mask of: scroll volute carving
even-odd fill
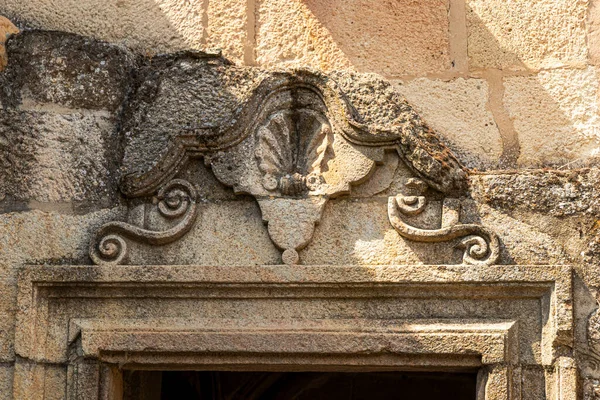
[[[90,257],[95,264],[117,264],[126,263],[128,256],[128,245],[127,240],[139,241],[154,245],[162,245],[174,242],[183,236],[192,228],[197,216],[197,195],[195,187],[190,183],[181,179],[175,179],[162,186],[155,197],[160,215],[167,220],[177,220],[176,224],[165,230],[152,230],[121,221],[115,221],[105,224],[96,232],[96,236],[90,245]]]
[[[443,199],[440,227],[436,229],[423,229],[412,225],[407,221],[412,217],[421,214],[425,209],[428,203],[426,195],[427,184],[421,180],[416,178],[407,179],[405,186],[410,195],[401,194],[389,198],[388,205],[388,214],[390,222],[397,232],[406,239],[419,242],[445,242],[460,238],[461,240],[457,247],[464,251],[462,260],[464,264],[479,265],[492,265],[498,261],[500,250],[499,238],[495,233],[481,225],[460,223],[461,203],[459,199],[451,197],[447,197]]]
[[[388,212],[391,224],[401,236],[409,240],[425,242],[439,242],[462,238],[460,245],[465,249],[463,262],[473,264],[492,264],[499,258],[499,239],[494,233],[479,225],[460,223],[460,203],[457,198],[467,188],[467,172],[407,103],[396,104],[400,115],[388,125],[366,124],[334,81],[324,75],[307,71],[296,71],[288,73],[275,73],[261,82],[229,121],[218,127],[178,132],[173,135],[165,153],[152,160],[149,170],[124,175],[120,188],[127,197],[152,197],[161,214],[173,226],[165,231],[155,231],[123,222],[110,222],[100,228],[90,248],[91,259],[96,263],[121,263],[127,260],[127,241],[134,240],[156,245],[170,243],[188,232],[195,220],[197,209],[197,198],[194,185],[177,178],[191,159],[202,157],[219,181],[233,189],[234,193],[254,196],[258,203],[271,240],[281,250],[283,263],[294,264],[299,262],[299,251],[309,244],[329,199],[350,192],[351,186],[367,179],[378,163],[383,163],[385,151],[395,151],[414,177],[406,183],[407,192],[389,199]],[[447,196],[439,229],[421,229],[410,224],[411,218],[421,213],[427,205],[426,191],[429,187]]]

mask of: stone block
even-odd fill
[[[251,23],[248,19],[248,12],[254,13],[254,10],[247,11],[247,0],[222,0],[209,2],[208,8],[207,46],[219,48],[223,50],[223,55],[227,58],[237,62],[243,62],[247,38],[247,24]]]
[[[60,104],[67,107],[97,110],[101,109],[115,111],[120,107],[126,93],[135,61],[133,55],[125,49],[79,36],[55,32],[27,31],[12,38],[7,44],[7,49],[11,62],[0,79],[2,90],[1,99],[3,104],[15,106],[25,97],[39,102]]]
[[[346,69],[351,68],[361,71],[374,72],[388,76],[413,75],[444,71],[450,68],[448,21],[448,2],[444,0],[377,2],[358,0],[345,1],[339,0],[325,2],[313,0],[304,1],[263,0],[258,4],[257,27],[257,64],[269,67],[303,66],[325,70]]]
[[[63,0],[48,2],[44,0],[1,0],[0,5],[0,13],[11,17],[14,16],[34,27],[49,30],[57,30],[79,34],[125,45],[141,52],[153,54],[189,48],[200,49],[204,28],[203,19],[204,13],[204,0],[126,0],[87,0],[83,1]]]
[[[600,64],[600,0],[591,0],[588,12],[587,21],[587,38],[589,50],[589,57],[591,62],[595,65]]]
[[[518,211],[554,217],[563,219],[570,216],[584,215],[588,219],[600,214],[600,198],[598,191],[600,184],[600,170],[593,168],[574,171],[533,170],[517,174],[503,171],[481,175],[471,176],[471,196],[480,203],[487,203],[496,209],[509,211],[513,214]]]
[[[584,66],[587,59],[586,30],[585,22],[588,0],[520,0],[516,1],[494,0],[467,0],[468,50],[471,68],[475,69],[494,68],[501,69],[534,70],[567,66]]]
[[[10,364],[0,364],[0,400],[13,400],[13,366]]]
[[[96,227],[111,219],[125,218],[122,208],[104,210],[82,215],[69,215],[52,212],[35,211],[0,214],[0,281],[12,286],[16,281],[17,269],[24,264],[39,263],[53,263],[71,261],[71,262],[88,263],[88,246]],[[11,291],[4,286],[3,294],[12,296]],[[2,304],[11,303],[10,299],[2,298]]]
[[[504,104],[511,118],[520,141],[521,151],[518,162],[521,167],[559,166],[578,161],[593,160],[600,153],[600,124],[598,98],[599,83],[597,70],[591,66],[584,70],[562,69],[541,72],[534,76],[518,76],[505,78],[504,84],[505,88]]]
[[[115,201],[119,165],[118,161],[119,155],[115,148],[118,143],[114,120],[106,113],[72,113],[66,114],[42,111],[23,111],[5,110],[0,122],[0,192],[5,197],[20,201],[35,200],[41,202],[79,202],[94,203]]]
[[[88,263],[88,246],[95,228],[110,219],[124,218],[117,208],[83,215],[66,215],[54,212],[48,213],[39,211],[19,212],[0,214],[0,361],[14,361],[14,335],[16,304],[16,281],[18,270],[23,264],[40,263],[51,263],[64,262],[68,260],[84,263]],[[2,384],[0,377],[0,389]]]
[[[497,166],[502,152],[502,138],[493,116],[488,106],[488,84],[484,80],[460,78],[452,81],[433,80],[421,78],[397,86],[396,88],[419,113],[423,118],[444,140],[466,166],[471,168],[484,169]]]
[[[129,257],[132,263],[141,263],[151,259],[153,264],[175,264],[224,265],[247,265],[280,264],[280,253],[274,246],[269,238],[266,225],[262,222],[260,210],[254,200],[249,199],[240,201],[220,201],[203,204],[201,213],[196,224],[186,236],[172,244],[159,247],[137,244],[132,244],[129,249],[130,253]],[[151,229],[161,229],[160,221]],[[157,218],[150,215],[147,220],[152,221]]]

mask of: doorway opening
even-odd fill
[[[155,392],[153,397],[162,400],[347,400],[391,400],[395,399],[410,400],[475,400],[477,375],[472,373],[416,372],[229,372],[193,371],[165,371],[160,374],[160,394]]]

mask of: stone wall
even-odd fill
[[[593,0],[501,0],[297,1],[283,0],[157,1],[88,0],[84,1],[0,0],[0,12],[11,20],[0,20],[0,37],[13,34],[1,48],[0,68],[7,62],[0,79],[0,399],[16,399],[30,385],[62,385],[60,379],[47,376],[48,384],[13,380],[14,370],[32,368],[34,361],[15,350],[18,272],[24,265],[91,265],[88,250],[98,228],[109,220],[133,220],[130,202],[118,191],[122,173],[149,160],[127,150],[149,141],[167,144],[170,125],[205,120],[196,110],[205,109],[207,122],[222,121],[248,96],[248,91],[275,69],[306,67],[332,74],[361,112],[368,114],[372,96],[378,99],[383,120],[395,118],[396,108],[384,108],[402,95],[470,171],[470,185],[462,204],[465,222],[482,224],[500,235],[502,248],[498,264],[574,265],[574,345],[563,350],[576,358],[579,370],[579,398],[600,399],[600,313],[596,312],[600,295],[600,174],[596,168],[600,146],[599,73],[600,47],[600,2]],[[387,198],[398,193],[407,175],[397,155],[390,154],[374,177],[329,202],[311,244],[300,252],[305,264],[457,264],[461,257],[456,251],[404,241],[389,224],[386,212]],[[231,189],[218,182],[201,162],[193,171],[204,207],[199,223],[182,242],[159,250],[143,247],[131,256],[137,262],[231,265],[280,264],[282,255],[270,240],[254,198],[235,195]],[[203,96],[215,87],[226,88],[229,97],[207,104]],[[221,48],[226,61],[210,52],[162,56],[158,54]],[[433,226],[442,212],[433,210],[420,223]],[[161,91],[146,82],[162,79]],[[434,201],[441,207],[442,198],[436,191]]]
[[[79,1],[61,0],[50,3],[43,1],[1,0],[0,11],[21,26],[72,32],[128,46],[143,54],[154,54],[184,49],[222,48],[225,56],[239,64],[274,68],[296,66],[310,67],[325,71],[348,69],[379,74],[390,80],[441,134],[469,167],[480,169],[583,166],[594,161],[599,150],[598,93],[598,30],[600,6],[596,0],[543,0],[514,2],[477,0],[319,1],[278,0],[168,1],[139,0]]]

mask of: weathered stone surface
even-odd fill
[[[1,90],[0,99],[4,105],[16,106],[25,98],[44,103],[53,103],[73,108],[116,111],[121,105],[130,82],[130,78],[135,62],[133,55],[125,49],[83,37],[56,32],[27,31],[13,37],[7,44],[11,62],[0,79]]]
[[[522,264],[527,263],[539,265],[549,263],[556,265],[562,265],[569,264],[572,259],[570,254],[565,251],[560,241],[561,235],[555,235],[555,231],[549,231],[539,217],[528,219],[519,215],[511,216],[485,206],[478,206],[477,211],[465,212],[471,218],[494,232],[501,238],[503,247],[499,264]],[[513,232],[520,232],[516,237]]]
[[[0,13],[24,20],[34,27],[47,30],[59,30],[79,34],[129,46],[143,52],[152,54],[189,48],[200,48],[203,34],[204,1],[200,0],[187,1],[181,0],[159,0],[155,1],[145,0],[126,1],[116,0],[87,0],[83,2],[74,2],[70,0],[60,0],[49,3],[44,0],[23,1],[19,0],[1,0],[0,5]]]
[[[172,175],[174,168],[189,152],[193,158],[200,153],[208,153],[209,162],[226,174],[233,175],[234,168],[244,170],[249,152],[254,152],[254,145],[248,137],[257,134],[251,129],[258,129],[279,111],[286,113],[295,112],[308,107],[308,113],[320,113],[345,132],[345,136],[327,139],[323,145],[332,140],[333,153],[353,153],[342,149],[345,141],[363,146],[362,150],[354,150],[356,162],[365,157],[377,161],[383,158],[382,147],[391,146],[394,140],[403,156],[434,187],[444,192],[459,192],[465,188],[465,171],[449,150],[409,104],[402,99],[390,84],[373,75],[348,74],[342,73],[329,76],[303,70],[270,73],[254,69],[234,67],[220,59],[204,54],[186,54],[179,57],[166,57],[143,69],[141,83],[132,99],[125,117],[124,127],[125,145],[124,170],[128,175],[121,189],[129,195],[149,190],[153,183]],[[322,192],[331,195],[347,191],[346,186],[365,177],[367,173],[345,167],[348,157],[340,157],[341,164],[335,168],[337,162],[327,149],[319,160],[331,160],[331,173],[324,169],[325,186],[338,189]],[[241,191],[250,192],[247,183],[257,180],[248,178],[238,181],[228,178],[223,181]],[[220,152],[230,147],[237,149],[227,154]],[[302,135],[307,135],[312,128],[308,125]],[[319,92],[326,93],[325,98],[319,100]],[[221,165],[221,159],[233,165]],[[296,171],[304,176],[308,171]],[[256,175],[256,171],[251,172],[243,175]]]
[[[589,54],[589,58],[592,64],[596,65],[600,65],[600,1],[596,0],[590,0],[587,18],[587,41]]]
[[[169,141],[178,134],[205,129],[216,128],[229,123],[240,106],[249,96],[253,87],[265,76],[260,72],[249,68],[235,67],[222,59],[202,54],[183,54],[179,56],[157,57],[139,70],[139,83],[132,97],[125,115],[123,130],[126,149],[124,163],[126,173],[147,170],[161,155],[166,153]]]
[[[220,1],[208,1],[208,11],[207,46],[219,48],[223,50],[223,55],[227,58],[235,61],[239,63],[244,63],[244,59],[245,53],[253,51],[247,43],[250,39],[247,37],[249,26],[254,21],[248,21],[248,17],[255,10],[248,10],[248,0],[220,0]]]
[[[461,254],[449,246],[442,244],[413,242],[404,239],[393,230],[387,218],[385,198],[362,202],[336,201],[327,206],[322,220],[315,230],[315,235],[310,245],[300,253],[303,263],[310,264],[320,263],[335,264],[339,263],[364,265],[395,264],[399,263],[430,264],[436,259],[449,264],[459,263]],[[475,220],[499,234],[503,241],[504,248],[499,263],[521,264],[525,262],[533,264],[555,263],[560,264],[567,263],[569,258],[557,245],[556,239],[549,235],[543,233],[536,227],[487,208],[481,208],[478,210],[466,212],[465,222]],[[411,221],[412,224],[430,229],[439,228],[440,208],[439,202],[417,219]],[[518,238],[511,237],[510,232],[519,231],[522,235]]]
[[[597,400],[600,396],[600,380],[594,379],[586,379],[583,384],[584,400]]]
[[[66,398],[66,367],[57,365],[42,365],[30,362],[27,360],[18,360],[15,365],[15,377],[13,387],[9,398],[14,399],[29,398],[31,393],[42,393],[44,399],[53,400],[57,400]]]
[[[484,0],[467,0],[468,52],[470,60],[470,67],[475,69],[488,68],[524,70],[547,68],[554,68],[571,65],[580,67],[586,64],[587,54],[585,20],[588,0],[546,0],[524,1]]]
[[[25,264],[40,263],[49,263],[53,264],[69,262],[88,263],[88,244],[94,229],[107,220],[117,218],[123,218],[123,210],[112,209],[79,216],[61,214],[56,212],[49,213],[38,211],[0,214],[0,304],[3,310],[0,314],[0,361],[14,361],[14,337],[16,289],[16,278],[19,268]],[[0,378],[0,385],[5,383]]]
[[[203,204],[199,212],[197,222],[188,234],[174,243],[159,247],[134,243],[130,247],[130,262],[136,264],[147,262],[154,264],[242,265],[281,264],[280,252],[276,249],[269,237],[266,227],[262,221],[260,210],[254,200],[247,199],[234,201],[219,201],[215,203]],[[165,230],[165,222],[153,214],[147,215],[148,229]]]
[[[544,234],[550,235],[556,243],[563,248],[565,253],[561,262],[574,262],[581,263],[579,270],[588,286],[600,286],[598,278],[598,266],[600,251],[600,239],[598,217],[600,213],[597,189],[600,175],[596,168],[570,171],[532,171],[525,173],[504,173],[484,175],[475,175],[471,177],[473,199],[478,203],[487,203],[498,212],[510,213],[512,219],[516,219]],[[551,249],[550,241],[546,243],[545,249]],[[507,233],[504,238],[506,242],[511,235]],[[527,234],[527,241],[533,239]],[[520,236],[519,241],[524,239]]]
[[[546,368],[554,359],[555,340],[568,346],[572,338],[572,291],[569,267],[451,266],[320,266],[168,266],[94,267],[84,266],[28,267],[20,274],[18,352],[33,361],[70,364],[71,382],[85,388],[106,391],[110,386],[98,378],[99,361],[112,365],[151,365],[171,360],[169,365],[191,366],[200,361],[218,366],[239,362],[269,366],[331,366],[335,365],[388,367],[406,365],[482,368],[490,389],[495,393],[507,387],[512,391],[520,388],[520,368],[506,368],[518,362]],[[18,369],[15,381],[31,381],[46,372],[28,368]],[[86,360],[68,358],[65,349],[67,344]],[[561,367],[574,365],[566,358],[556,365],[559,374],[564,372]],[[543,385],[543,374],[527,374],[529,378]],[[49,303],[56,312],[43,314],[44,305]],[[496,379],[506,385],[491,385]],[[36,302],[32,293],[39,293]]]
[[[39,111],[25,111],[5,110],[0,121],[0,191],[3,197],[20,201],[33,200],[44,202],[97,202],[112,203],[117,198],[116,187],[118,181],[119,155],[115,150],[118,145],[115,123],[114,119],[107,113],[79,112],[69,112],[65,113],[46,111],[42,105]]]
[[[502,138],[488,105],[489,88],[486,81],[478,79],[467,79],[460,78],[449,82],[422,78],[397,85],[397,89],[415,108],[427,123],[440,134],[448,145],[468,168],[485,169],[496,166],[502,153]]]
[[[411,77],[398,89],[375,75],[339,71],[329,75],[298,70],[272,71],[236,66],[212,53],[188,52],[134,60],[128,50],[67,34],[32,32],[13,39],[20,62],[9,68],[15,83],[7,82],[0,121],[1,177],[7,196],[0,219],[0,361],[8,362],[6,375],[0,370],[0,388],[14,391],[10,398],[109,398],[118,386],[123,366],[195,368],[210,365],[273,365],[374,368],[466,368],[480,371],[480,398],[506,399],[509,392],[527,392],[523,400],[562,400],[557,393],[575,394],[578,374],[573,360],[585,361],[580,378],[587,385],[600,375],[596,336],[600,253],[597,170],[551,171],[475,174],[465,170],[439,137],[446,137],[472,167],[494,166],[500,156],[499,135],[487,108],[488,86],[483,79],[428,80]],[[593,68],[507,77],[505,103],[522,140],[545,137],[558,109],[570,116],[564,125],[592,138],[596,127],[595,72]],[[199,16],[238,50],[245,2],[207,4]],[[57,54],[70,60],[113,50],[117,64],[101,81],[75,64],[43,72]],[[101,210],[119,197],[115,179],[121,173],[127,207]],[[93,213],[75,216],[71,203],[86,202]],[[317,18],[347,27],[319,5]],[[185,15],[196,3],[169,3]],[[395,6],[371,4],[370,17]],[[544,93],[557,101],[556,110],[539,100]],[[391,13],[380,21],[411,20]],[[331,8],[346,19],[346,10],[335,2]],[[89,83],[80,92],[72,89],[79,79]],[[389,68],[378,57],[370,56],[377,68]],[[564,148],[563,129],[552,138]],[[128,257],[109,258],[121,246]],[[29,71],[25,55],[38,54]],[[22,212],[14,212],[13,199],[21,201]],[[550,123],[533,123],[542,112]],[[522,158],[534,154],[525,142]],[[348,9],[360,12],[359,3],[349,2]],[[300,2],[281,9],[295,13]],[[419,60],[392,60],[396,65]],[[219,32],[221,21],[233,21]],[[10,375],[16,363],[14,384]]]
[[[88,244],[94,229],[103,222],[112,218],[124,218],[124,210],[120,208],[113,208],[82,215],[69,215],[56,212],[28,211],[2,214],[0,220],[0,255],[1,270],[0,281],[14,283],[16,277],[17,269],[24,264],[43,263],[55,264],[67,262],[88,263]]]
[[[572,171],[531,171],[519,173],[507,173],[472,175],[471,180],[473,197],[479,202],[490,204],[497,209],[508,210],[520,210],[544,214],[556,217],[564,217],[574,215],[582,215],[588,218],[600,215],[600,196],[598,189],[600,182],[600,172],[597,168]]]
[[[0,71],[3,70],[7,63],[7,59],[5,47],[5,42],[11,35],[19,32],[19,30],[11,21],[4,17],[0,15]]]
[[[352,68],[364,72],[374,72],[389,76],[445,71],[450,68],[448,22],[448,2],[444,0],[385,2],[376,3],[357,0],[347,1],[331,1],[324,3],[317,1],[302,1],[263,0],[258,4],[256,60],[260,65],[271,67],[305,66],[325,70]]]
[[[562,69],[541,72],[537,75],[524,77],[509,77],[504,80],[505,90],[504,103],[512,119],[519,138],[521,150],[519,165],[525,167],[535,167],[551,165],[560,166],[576,162],[573,166],[577,166],[593,160],[600,151],[600,123],[598,99],[599,84],[597,71],[592,66],[582,70]]]
[[[10,364],[0,364],[0,400],[13,400],[13,366]]]

